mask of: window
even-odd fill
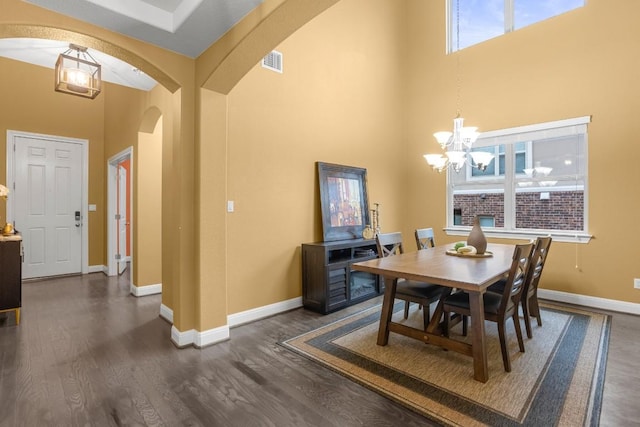
[[[560,0],[552,1],[526,0],[503,0],[489,1],[467,0],[447,0],[449,30],[448,39],[448,52],[456,51],[458,46],[462,49],[470,46],[561,14],[580,7],[584,6],[585,0]]]
[[[484,171],[476,168],[468,168],[469,177],[467,178],[476,179],[480,179],[486,177],[504,176],[506,160],[505,157],[505,145],[497,145],[495,146],[474,148],[470,151],[483,151],[493,153],[497,161],[492,162]],[[531,151],[531,142],[519,142],[514,144],[515,166],[515,170],[516,174],[520,174],[524,173],[524,169],[531,166],[531,157],[529,154]]]
[[[482,215],[478,215],[479,221],[479,225],[482,227],[494,227],[495,225],[495,218],[492,216]]]
[[[448,231],[458,234],[468,231],[476,215],[484,219],[483,228],[488,228],[489,235],[510,237],[549,234],[569,240],[588,241],[587,226],[587,124],[591,121],[589,116],[578,118],[482,133],[472,149],[492,152],[496,156],[484,172],[467,165],[459,172],[448,169]]]

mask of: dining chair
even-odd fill
[[[435,241],[434,232],[432,228],[421,228],[415,230],[415,236],[417,248],[419,250],[431,248],[435,247]]]
[[[429,307],[432,302],[439,300],[444,288],[438,285],[410,280],[404,279],[398,279],[395,298],[405,301],[404,318],[408,319],[409,303],[414,302],[420,304],[423,308],[423,315],[424,329],[426,330],[430,317],[430,311]],[[381,258],[403,253],[403,249],[402,236],[400,232],[393,232],[391,233],[379,233],[376,237],[376,242],[378,250],[378,257]]]
[[[416,241],[416,245],[418,250],[427,249],[435,247],[435,238],[434,233],[432,228],[420,228],[416,229],[414,233]],[[408,301],[405,305],[405,312],[408,316],[409,307],[410,303]],[[419,304],[419,309],[423,308]]]
[[[530,261],[531,266],[525,280],[525,285],[521,301],[527,336],[530,340],[532,338],[531,317],[536,317],[538,326],[542,326],[542,320],[537,295],[538,286],[540,279],[549,251],[552,240],[551,236],[545,237],[537,237]],[[488,288],[488,291],[493,292],[502,293],[505,285],[506,280],[500,280]]]
[[[527,244],[516,245],[513,255],[513,259],[502,294],[491,292],[485,293],[483,299],[485,320],[492,321],[497,323],[504,368],[506,372],[511,372],[511,363],[506,340],[506,319],[511,318],[514,324],[520,352],[525,351],[518,313],[518,307],[524,291],[525,281],[530,265],[531,254],[534,246],[532,242]],[[469,294],[465,292],[459,292],[446,297],[443,302],[444,320],[443,328],[445,336],[449,337],[449,323],[450,313],[456,313],[462,315],[464,324],[471,313],[469,299]]]

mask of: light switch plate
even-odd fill
[[[634,288],[636,289],[640,289],[640,280],[639,278],[635,278],[634,281]]]
[[[228,202],[227,200],[227,211],[230,212],[234,212],[234,201],[229,200]]]

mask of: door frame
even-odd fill
[[[133,179],[134,173],[133,148],[131,145],[108,159],[107,166],[108,175],[107,216],[107,240],[108,244],[107,255],[107,276],[118,276],[118,267],[115,258],[117,251],[117,243],[116,234],[118,231],[114,221],[116,209],[117,200],[116,178],[118,173],[117,168],[118,164],[127,159],[131,160],[129,174],[130,178],[127,183],[129,188],[130,196],[127,201],[129,205],[131,218],[134,218],[133,193]],[[132,219],[129,224],[130,240],[130,273],[131,281],[133,278],[133,271],[134,235],[134,222]]]
[[[14,146],[16,137],[20,137],[49,140],[58,142],[79,144],[81,148],[81,172],[82,176],[81,189],[81,213],[82,217],[81,244],[81,274],[85,274],[89,273],[88,257],[88,231],[89,225],[88,208],[88,146],[89,140],[83,139],[59,136],[12,130],[7,130],[6,147],[6,181],[11,191],[15,191],[15,153]],[[7,198],[7,222],[14,222],[15,208],[11,195]]]

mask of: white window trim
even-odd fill
[[[551,232],[548,230],[530,230],[524,231],[498,230],[483,227],[483,232],[486,237],[501,239],[514,239],[529,240],[534,239],[539,236],[551,236],[553,240],[558,242],[581,243],[588,243],[594,236],[583,232],[578,233],[555,231]],[[468,236],[472,227],[454,226],[443,228],[448,236]]]
[[[532,140],[556,137],[560,133],[567,135],[567,131],[575,133],[584,133],[587,139],[586,125],[591,122],[591,116],[584,116],[574,118],[497,130],[488,131],[481,134],[474,146],[486,146],[499,144],[496,139],[500,138],[504,142],[504,138],[514,134],[513,142],[522,141],[522,139]],[[483,228],[483,232],[487,237],[503,239],[531,239],[541,235],[549,235],[557,242],[587,243],[593,238],[592,234],[583,231],[539,230],[515,230],[511,228],[505,230],[501,229]],[[447,175],[447,201],[446,206],[447,222],[453,222],[453,192],[451,188],[449,171]],[[449,225],[443,229],[447,235],[456,236],[468,236],[472,226],[459,226]],[[514,209],[505,195],[505,211]],[[585,140],[585,161],[588,166],[588,141]],[[584,206],[588,206],[588,193],[582,185],[584,193]],[[585,207],[584,214],[584,223],[588,225],[588,211]],[[480,190],[462,191],[469,194],[487,192]],[[588,182],[588,167],[585,171],[585,182]],[[568,130],[569,126],[575,128]],[[506,221],[505,217],[505,227],[507,227]]]

